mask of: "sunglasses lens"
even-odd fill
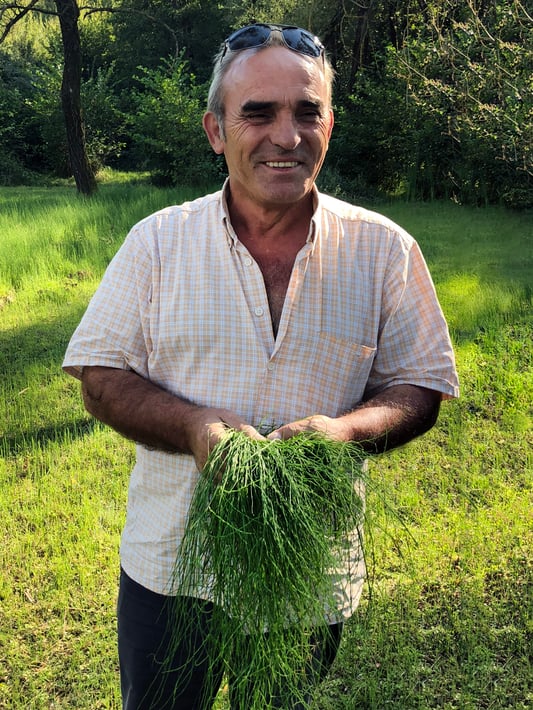
[[[237,51],[249,48],[257,47],[265,43],[269,38],[271,31],[270,27],[267,25],[256,24],[238,30],[228,37],[226,44],[231,51]]]
[[[258,23],[240,29],[231,34],[225,42],[225,47],[231,51],[237,51],[261,46],[267,43],[273,30],[277,30],[282,32],[285,43],[291,49],[302,54],[314,57],[320,57],[324,49],[319,40],[309,32],[298,27],[270,25],[266,24]]]
[[[304,54],[315,57],[319,57],[322,52],[322,46],[313,35],[299,28],[283,28],[283,35],[288,46],[295,51]]]

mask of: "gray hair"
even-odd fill
[[[216,119],[220,129],[221,137],[224,141],[224,121],[225,111],[223,91],[223,81],[233,61],[242,51],[246,51],[254,53],[271,46],[276,46],[287,47],[283,40],[282,35],[278,32],[272,32],[267,42],[260,46],[243,50],[231,51],[223,44],[214,59],[213,69],[207,102],[207,110],[213,113]],[[323,69],[328,88],[328,100],[331,104],[332,91],[334,76],[334,70],[325,52],[314,61],[323,62]]]

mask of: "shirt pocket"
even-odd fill
[[[306,415],[318,413],[330,416],[338,416],[359,404],[363,396],[376,353],[376,348],[371,347],[321,331],[313,338],[299,337],[294,340],[290,348],[290,355],[285,363],[292,371],[292,384],[296,386]]]

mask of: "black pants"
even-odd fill
[[[214,669],[204,650],[213,604],[193,598],[185,600],[187,613],[196,619],[196,629],[187,643],[174,651],[171,667],[182,671],[162,672],[162,665],[169,643],[168,597],[150,591],[134,581],[121,571],[117,612],[118,620],[118,640],[123,710],[209,710],[214,703],[223,675],[222,664]],[[335,658],[342,635],[342,624],[335,624],[330,627],[330,633],[312,647],[313,665],[313,676],[318,682],[324,678]],[[295,702],[292,707],[282,710],[304,710],[304,706]],[[232,710],[247,710],[233,705]]]

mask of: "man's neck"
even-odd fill
[[[235,200],[228,188],[227,197],[227,204],[232,226],[240,241],[246,244],[269,244],[273,249],[278,241],[280,246],[288,241],[304,244],[308,234],[313,213],[313,196],[309,195],[303,200],[295,204],[284,205],[261,206],[249,201]]]

